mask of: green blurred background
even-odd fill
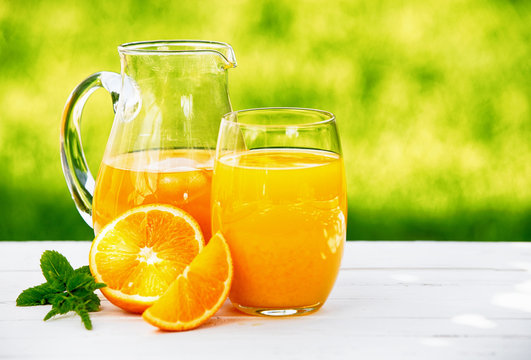
[[[1,0],[0,9],[0,239],[92,239],[92,233],[78,215],[64,181],[59,159],[59,129],[62,110],[70,91],[89,74],[102,70],[120,71],[117,45],[130,41],[162,39],[206,39],[228,42],[234,47],[239,66],[230,72],[229,83],[234,109],[265,106],[301,106],[330,110],[337,115],[347,167],[349,202],[348,239],[387,240],[414,239],[492,241],[531,240],[531,1],[444,0],[306,1],[84,1],[29,1]],[[96,174],[113,117],[109,95],[101,89],[88,101],[83,120],[83,139],[92,172]]]

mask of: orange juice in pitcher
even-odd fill
[[[93,221],[95,233],[99,233],[103,226],[119,215],[131,208],[146,204],[161,203],[173,205],[187,211],[199,224],[207,241],[211,236],[210,201],[212,173],[212,151],[206,150],[177,149],[173,150],[152,150],[135,152],[118,155],[104,160],[100,168],[93,203]]]
[[[122,68],[121,75],[111,72],[99,72],[85,79],[72,93],[64,109],[61,136],[61,157],[64,175],[77,208],[84,220],[93,226],[96,234],[109,222],[130,208],[144,204],[159,203],[174,205],[190,213],[199,223],[206,239],[210,239],[210,191],[212,172],[212,162],[221,117],[232,109],[228,94],[228,81],[227,70],[237,65],[233,51],[229,44],[207,41],[176,40],[139,42],[125,44],[118,47]],[[97,180],[94,180],[88,168],[81,144],[80,127],[81,113],[88,96],[96,89],[102,87],[110,92],[116,114]]]

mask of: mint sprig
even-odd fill
[[[91,274],[88,266],[83,266],[75,270],[63,255],[56,251],[47,250],[42,255],[40,261],[41,270],[47,282],[24,290],[18,297],[16,301],[16,306],[31,306],[52,304],[52,308],[47,314],[44,319],[45,321],[56,315],[63,314],[73,311],[79,315],[86,329],[92,329],[92,324],[89,316],[89,312],[99,311],[100,307],[100,300],[94,291],[107,285],[103,283],[97,283]]]

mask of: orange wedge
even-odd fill
[[[90,270],[97,281],[108,285],[100,290],[110,302],[129,312],[141,313],[159,298],[176,278],[192,261],[204,246],[204,240],[199,225],[189,214],[178,208],[169,205],[153,204],[130,209],[103,228],[93,241],[89,257]]]
[[[143,318],[149,323],[163,330],[172,331],[190,330],[202,324],[215,314],[227,298],[232,281],[233,273],[232,261],[228,245],[220,232],[213,236],[205,247],[186,269],[177,278],[170,286],[164,295],[143,313]]]

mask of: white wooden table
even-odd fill
[[[44,281],[39,268],[40,254],[47,249],[59,250],[76,266],[86,265],[90,242],[0,242],[0,359],[7,359],[105,359],[109,358],[222,359],[437,359],[531,359],[531,243],[395,242],[348,242],[338,281],[325,306],[316,314],[294,318],[273,319],[243,315],[232,309],[228,301],[210,321],[198,329],[181,333],[164,333],[145,323],[140,317],[123,312],[106,301],[102,301],[102,311],[91,314],[94,330],[86,331],[77,316],[67,315],[43,322],[49,306],[15,307],[15,299],[22,290]]]

